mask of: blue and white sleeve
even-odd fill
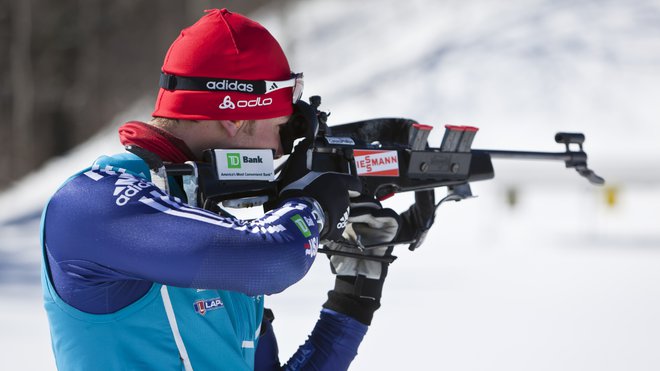
[[[48,205],[44,220],[44,239],[50,264],[57,264],[56,270],[66,272],[67,276],[74,277],[81,274],[101,280],[141,280],[183,287],[208,288],[236,291],[251,295],[269,294],[280,292],[303,277],[313,262],[318,247],[319,233],[315,205],[308,200],[292,199],[258,219],[247,222],[219,216],[204,210],[186,205],[176,198],[167,195],[146,180],[127,173],[90,170],[71,179],[54,195]]]

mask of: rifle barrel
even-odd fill
[[[586,154],[583,152],[546,152],[524,151],[494,150],[474,150],[471,152],[476,152],[489,154],[491,158],[514,159],[548,160],[574,161],[577,158],[584,158],[586,161]]]

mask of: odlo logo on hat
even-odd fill
[[[273,98],[266,98],[262,100],[260,96],[252,100],[238,100],[235,104],[231,99],[230,95],[226,95],[223,100],[218,107],[220,109],[235,109],[236,107],[241,108],[248,108],[268,106],[273,103]]]

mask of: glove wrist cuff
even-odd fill
[[[336,276],[334,291],[342,293],[360,298],[373,300],[379,302],[382,295],[382,292],[384,280],[369,279],[361,275],[356,276]]]
[[[323,305],[324,308],[332,310],[336,312],[344,314],[351,317],[360,322],[368,326],[371,325],[374,313],[380,306],[380,302],[372,299],[358,297],[344,293],[332,290],[328,292],[328,300]]]

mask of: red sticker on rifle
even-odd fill
[[[354,154],[356,169],[359,176],[384,176],[399,177],[399,170],[398,155],[397,151],[385,150],[365,150],[355,149],[353,152]]]

